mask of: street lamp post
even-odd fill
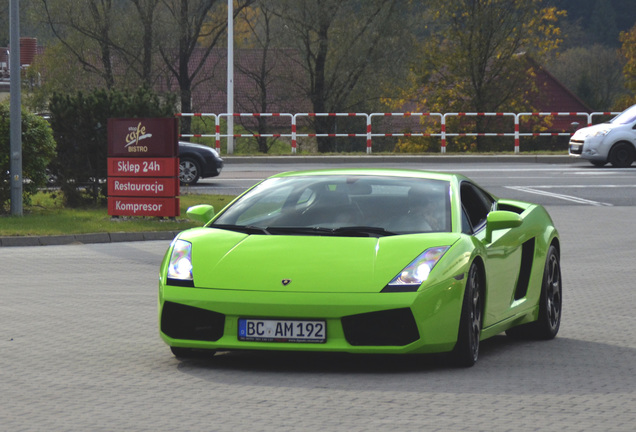
[[[22,189],[22,154],[21,131],[21,87],[20,64],[20,41],[19,18],[19,0],[10,0],[10,7],[10,119],[10,164],[11,206],[11,214],[17,216],[23,216]]]
[[[227,111],[228,115],[227,120],[227,154],[233,154],[234,116],[233,118],[234,108],[234,85],[233,81],[234,77],[234,67],[233,30],[233,0],[228,0],[228,23],[227,27],[228,37],[227,60]]]

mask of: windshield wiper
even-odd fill
[[[271,234],[281,234],[304,235],[333,235],[334,230],[330,228],[316,227],[267,227]]]
[[[351,236],[370,237],[379,237],[396,235],[396,233],[392,232],[380,227],[366,226],[349,226],[335,229],[333,231],[335,235]]]
[[[396,235],[394,232],[388,231],[381,227],[363,226],[351,226],[336,228],[314,227],[261,227],[250,225],[213,224],[207,227],[222,229],[239,232],[247,234],[258,234],[273,235],[280,234],[305,235],[355,237],[380,237]]]
[[[219,224],[208,225],[209,228],[215,228],[233,231],[239,232],[247,234],[262,234],[268,235],[272,234],[266,228],[250,225],[245,226],[241,225]]]
[[[396,233],[388,231],[381,227],[363,226],[349,226],[345,227],[336,228],[316,227],[267,227],[271,234],[283,234],[306,235],[331,236],[340,236],[344,237],[348,236],[353,237],[379,237],[396,235]]]

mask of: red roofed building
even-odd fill
[[[548,71],[543,67],[530,58],[527,59],[533,68],[536,75],[535,79],[535,83],[538,89],[538,94],[532,103],[539,112],[562,113],[590,113],[594,111],[567,88]],[[578,122],[581,126],[585,126],[586,116],[573,116],[553,116],[553,123],[551,129],[557,131],[572,131],[572,122]]]

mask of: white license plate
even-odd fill
[[[242,341],[273,342],[310,343],[324,343],[326,340],[326,321],[322,320],[284,320],[262,319],[252,319],[240,318],[238,325],[238,339]]]

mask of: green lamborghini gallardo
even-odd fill
[[[505,331],[509,336],[536,339],[553,339],[559,330],[562,302],[559,235],[547,211],[540,205],[494,197],[463,175],[407,170],[373,169],[341,169],[282,173],[258,183],[217,214],[209,204],[189,208],[188,215],[204,225],[180,233],[171,244],[161,265],[159,288],[159,323],[161,336],[179,359],[224,350],[286,350],[364,353],[447,353],[456,366],[472,366],[478,359],[480,341]]]

